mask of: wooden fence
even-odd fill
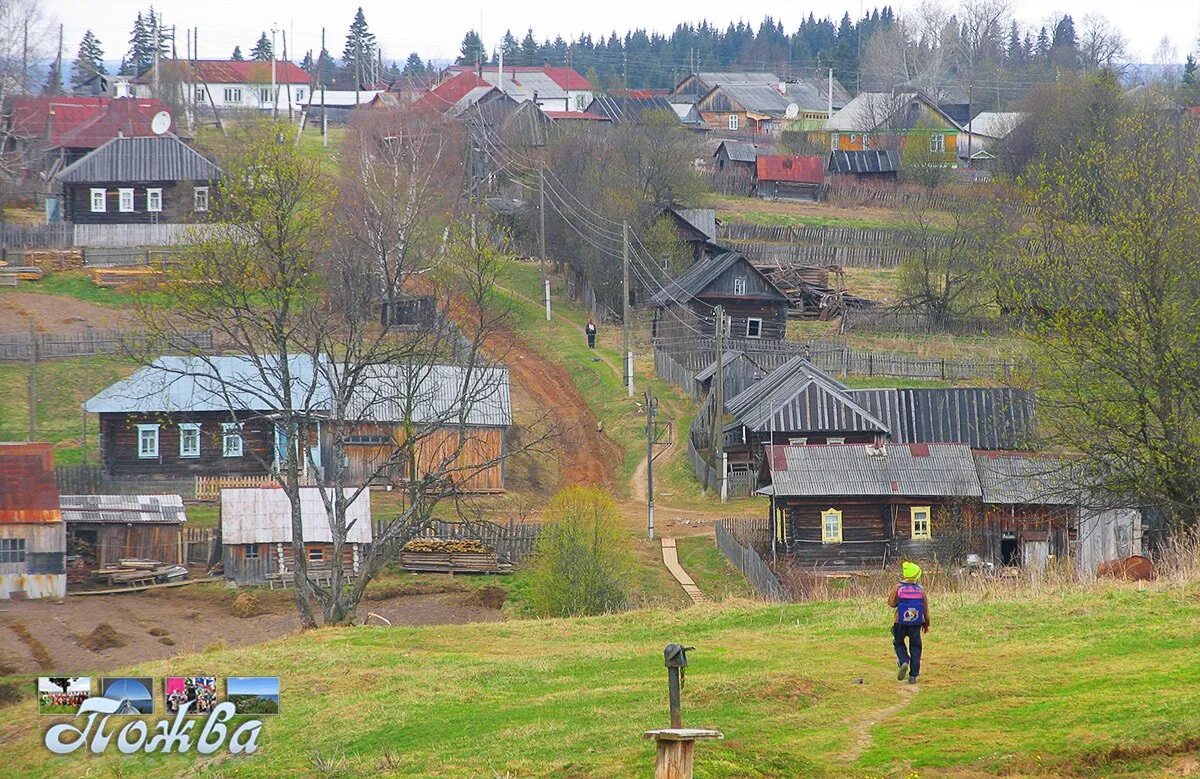
[[[94,495],[103,494],[128,495],[149,494],[178,494],[186,501],[195,501],[196,477],[167,478],[163,477],[145,478],[119,478],[106,475],[99,464],[77,464],[56,466],[56,474],[60,494]]]
[[[785,602],[791,599],[779,579],[755,549],[754,544],[748,536],[765,534],[769,538],[769,523],[765,520],[733,520],[728,519],[718,521],[716,525],[716,544],[728,561],[744,575],[761,597],[768,600]]]
[[[263,475],[261,476],[220,476],[216,477],[200,476],[195,476],[194,499],[200,501],[215,501],[220,499],[221,489],[257,488],[278,487],[278,482],[272,475]]]
[[[727,168],[723,170],[712,169],[704,171],[703,175],[710,188],[715,192],[725,195],[750,196],[754,194],[755,176],[750,169]]]
[[[136,332],[106,331],[86,328],[74,331],[49,333],[0,335],[0,360],[33,360],[144,352],[155,345],[151,335]],[[202,349],[207,350],[212,348],[213,341],[211,332],[182,332],[175,338],[167,339],[155,348],[162,351]]]
[[[831,266],[879,269],[897,268],[908,258],[914,256],[911,248],[895,246],[807,244],[785,244],[743,240],[727,240],[725,245],[745,255],[755,265],[788,265]]]
[[[501,561],[516,564],[533,553],[542,528],[541,523],[528,523],[511,520],[505,525],[484,520],[469,520],[450,522],[435,520],[429,527],[411,537],[444,540],[476,540],[494,550]],[[376,519],[373,523],[373,538],[381,537],[390,523]]]
[[[889,247],[925,244],[942,248],[953,245],[953,236],[936,233],[890,228],[837,227],[796,225],[792,226],[776,226],[745,222],[722,222],[718,227],[718,236],[731,241],[752,241],[769,243],[830,245],[879,246]]]
[[[845,320],[845,329],[853,331],[865,331],[917,333],[947,333],[961,335],[992,335],[1009,333],[1012,327],[1000,320],[980,317],[974,318],[963,318],[957,317],[945,320],[932,319],[922,312],[881,307],[873,310],[854,312]]]
[[[205,226],[179,223],[160,223],[158,224],[121,224],[75,225],[73,235],[75,245],[85,247],[129,247],[164,246],[189,242],[196,230],[203,230]]]
[[[221,542],[219,529],[213,528],[184,528],[182,535],[182,542],[184,546],[184,558],[186,564],[199,565],[211,565],[221,558]]]
[[[71,226],[64,223],[58,224],[0,224],[0,248],[8,252],[12,250],[60,248],[70,247],[73,243],[73,235]]]

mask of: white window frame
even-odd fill
[[[137,449],[138,459],[157,459],[159,456],[159,434],[160,424],[137,424],[138,432]],[[148,449],[143,445],[151,439],[153,443],[152,449]],[[147,433],[153,433],[152,439],[147,437]]]
[[[105,213],[107,209],[107,190],[103,188],[91,188],[90,192],[91,202],[91,213]]]
[[[244,456],[244,438],[242,434],[242,424],[234,422],[222,423],[222,456],[228,458]]]
[[[132,188],[118,188],[118,210],[122,213],[130,213],[135,211],[135,190]]]
[[[199,458],[201,453],[201,443],[200,424],[196,423],[179,423],[179,458],[191,459]],[[185,447],[186,441],[194,441],[194,447]]]
[[[822,528],[822,543],[827,544],[839,544],[843,542],[843,536],[842,511],[832,508],[821,513]],[[836,524],[831,524],[831,520],[835,520]]]
[[[914,506],[910,508],[910,536],[912,540],[931,540],[932,536],[931,513],[931,506]]]
[[[240,104],[242,101],[242,89],[239,87],[224,87],[224,102],[227,104]]]
[[[758,339],[762,338],[763,326],[763,322],[762,318],[754,317],[748,317],[746,321],[746,337],[751,338]],[[751,332],[751,323],[757,323],[757,332]]]
[[[930,135],[929,142],[929,149],[930,153],[939,154],[943,154],[946,152],[945,137],[942,133],[935,133]]]
[[[734,278],[733,293],[735,295],[745,295],[747,283],[746,277],[742,276]]]
[[[739,130],[739,118],[737,114],[730,114],[728,117],[728,123],[727,125],[729,130],[734,131]]]
[[[793,438],[789,438],[788,441],[789,445],[807,445],[808,440],[807,437],[795,437]]]
[[[207,212],[210,206],[209,191],[209,187],[205,186],[196,186],[194,190],[193,210],[196,212]]]
[[[147,206],[147,211],[153,213],[158,213],[162,212],[163,200],[163,188],[149,188],[146,190]]]

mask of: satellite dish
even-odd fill
[[[169,130],[171,123],[171,115],[166,111],[160,111],[152,118],[151,127],[152,132],[156,135],[162,135]]]
[[[785,116],[788,119],[794,119],[798,117],[800,109],[797,103],[791,103],[786,107]]]

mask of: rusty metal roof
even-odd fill
[[[29,523],[53,523],[62,521],[52,443],[0,443],[0,524]]]

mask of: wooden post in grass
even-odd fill
[[[643,737],[656,739],[655,779],[693,779],[694,748],[696,739],[722,739],[724,734],[716,730],[689,728],[668,728],[646,731]]]

